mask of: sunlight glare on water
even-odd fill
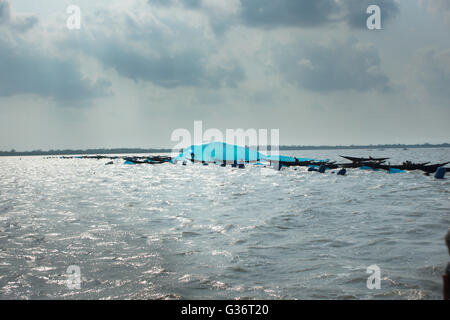
[[[105,167],[105,160],[44,158],[40,157],[0,157],[0,299],[338,299],[441,299],[441,275],[448,260],[448,255],[443,238],[450,224],[450,185],[448,180],[438,181],[419,172],[396,174],[350,169],[346,177],[306,172],[305,168],[283,170],[278,172],[250,165],[244,170],[213,165],[124,165],[120,159]],[[450,160],[450,148],[374,151],[358,150],[294,151],[284,153],[305,157],[339,159],[339,154],[362,156],[390,156],[392,164],[406,160],[440,162]],[[381,290],[369,290],[366,285],[367,278],[366,267],[375,264],[381,268]],[[81,271],[81,290],[71,290],[66,286],[67,268],[71,265],[79,266]]]

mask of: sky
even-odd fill
[[[279,129],[281,145],[348,145],[352,144],[437,143],[450,142],[450,0],[131,0],[127,1],[111,0],[0,0],[0,150],[15,150],[141,147],[172,147],[171,134],[180,127],[193,132],[195,121],[203,121],[203,129],[216,128],[225,133],[225,129]],[[368,30],[366,23],[368,6],[374,4],[381,8],[381,30]],[[69,29],[67,8],[76,4],[82,12],[80,29]]]

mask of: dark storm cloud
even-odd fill
[[[32,27],[38,23],[38,18],[34,16],[18,15],[13,15],[9,2],[5,0],[0,0],[0,27],[4,27],[17,31],[21,32],[25,32],[32,28]]]
[[[153,57],[145,56],[134,51],[128,51],[116,46],[116,47],[105,55],[98,56],[104,65],[114,68],[119,74],[136,81],[139,80],[149,81],[159,86],[172,88],[178,86],[189,85],[196,86],[200,84],[200,79],[204,76],[202,66],[201,57],[193,52],[173,56]]]
[[[0,0],[0,24],[5,23],[10,21],[11,17],[11,11],[9,3],[6,1]]]
[[[386,23],[390,22],[399,12],[399,7],[395,0],[343,0],[342,5],[345,13],[344,16],[344,20],[350,27],[357,28],[366,28],[366,22],[368,15],[366,12],[367,8],[371,5],[378,5],[381,10],[381,16],[382,26]]]
[[[383,24],[392,20],[399,12],[399,6],[395,0],[313,0],[240,0],[241,5],[238,16],[236,21],[229,21],[229,23],[235,23],[238,21],[243,24],[253,27],[265,28],[288,27],[300,27],[305,28],[318,27],[332,23],[337,23],[341,22],[345,23],[352,28],[366,28],[366,21],[369,16],[366,11],[370,5],[378,5],[381,10]],[[177,3],[192,9],[200,9],[205,10],[213,22],[215,19],[215,14],[203,6],[200,0],[181,0],[175,1],[149,0],[149,4],[155,4],[169,6]]]
[[[0,96],[9,96],[23,94],[35,94],[48,97],[51,97],[69,104],[86,101],[93,98],[105,95],[109,84],[105,81],[100,81],[93,83],[83,78],[83,76],[79,71],[76,63],[51,57],[37,52],[31,47],[27,47],[23,44],[11,43],[0,38]]]
[[[242,19],[244,23],[251,26],[264,27],[294,26],[299,27],[315,27],[325,25],[334,22],[343,22],[354,28],[366,28],[366,21],[369,15],[365,12],[370,5],[377,5],[381,8],[382,22],[388,22],[399,13],[399,7],[395,0],[345,0],[341,1],[331,0],[280,0],[276,1],[268,0],[242,0]]]
[[[24,17],[16,18],[14,23],[12,24],[12,28],[20,32],[25,32],[29,30],[38,23],[38,19],[34,16],[26,16],[28,17]]]
[[[270,0],[241,0],[241,18],[244,23],[251,26],[262,27],[294,26],[303,27],[311,27],[323,25],[333,20],[333,15],[339,12],[340,9],[334,0],[280,0],[276,1]]]
[[[436,98],[443,98],[450,102],[450,49],[443,50],[431,49],[422,49],[415,54],[414,65],[416,69],[416,76],[418,81],[426,88],[430,95]]]
[[[35,43],[29,42],[22,38],[22,33],[29,31],[32,27],[38,23],[38,19],[34,16],[18,15],[13,12],[8,1],[0,0],[0,97],[10,96],[22,94],[35,94],[46,97],[51,97],[57,100],[62,101],[69,105],[79,102],[85,102],[92,98],[105,95],[108,84],[105,80],[93,83],[85,79],[78,69],[77,64],[71,61],[52,57],[48,54],[42,53]]]
[[[218,53],[217,48],[212,44],[204,39],[203,30],[189,27],[180,20],[160,21],[154,23],[148,22],[146,17],[135,17],[127,16],[115,20],[119,33],[112,35],[109,30],[100,27],[91,29],[89,34],[71,34],[60,44],[60,48],[71,49],[95,57],[104,67],[114,69],[119,75],[135,81],[145,81],[161,87],[174,88],[182,86],[215,88],[226,87],[237,87],[238,83],[245,78],[244,70],[235,59],[227,58],[223,61],[213,64],[209,61],[211,57]],[[103,12],[104,17],[107,21],[112,17],[110,12]]]
[[[158,86],[169,88],[173,88],[181,86],[197,86],[216,87],[227,86],[232,87],[236,86],[238,81],[242,80],[244,76],[242,69],[238,64],[232,64],[230,68],[218,67],[210,70],[206,67],[207,59],[201,52],[193,50],[174,54],[168,53],[156,56],[141,53],[137,50],[132,49],[111,41],[111,42],[101,44],[102,50],[94,50],[89,52],[94,56],[105,66],[116,70],[120,75],[136,81],[141,80],[150,82]]]
[[[346,90],[365,91],[373,89],[379,91],[386,92],[391,90],[389,78],[384,74],[380,67],[380,60],[376,48],[356,42],[354,39],[347,42],[338,44],[332,47],[314,46],[293,46],[289,48],[281,48],[280,53],[276,54],[276,58],[279,69],[288,81],[301,87],[318,92]]]

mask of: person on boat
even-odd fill
[[[443,276],[443,299],[446,300],[450,300],[450,263],[449,261],[445,270],[445,274]],[[445,240],[448,250],[450,256],[450,229],[449,229],[445,237]]]

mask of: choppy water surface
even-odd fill
[[[128,166],[119,161],[105,167],[105,160],[49,159],[42,157],[0,157],[0,299],[11,299],[300,299],[441,299],[441,275],[449,258],[443,239],[450,224],[450,180],[439,181],[420,173],[392,174],[351,169],[346,177],[290,169],[279,172],[250,165],[244,170],[218,166],[144,165]],[[400,150],[389,149],[385,151],[299,151],[282,153],[308,157],[338,159],[338,154],[362,156],[392,156],[392,163],[407,160],[436,162],[450,160],[450,149],[422,149]],[[81,290],[70,290],[66,284],[66,269],[71,265],[79,266],[81,271]],[[381,290],[368,290],[366,268],[374,264],[381,268]]]

